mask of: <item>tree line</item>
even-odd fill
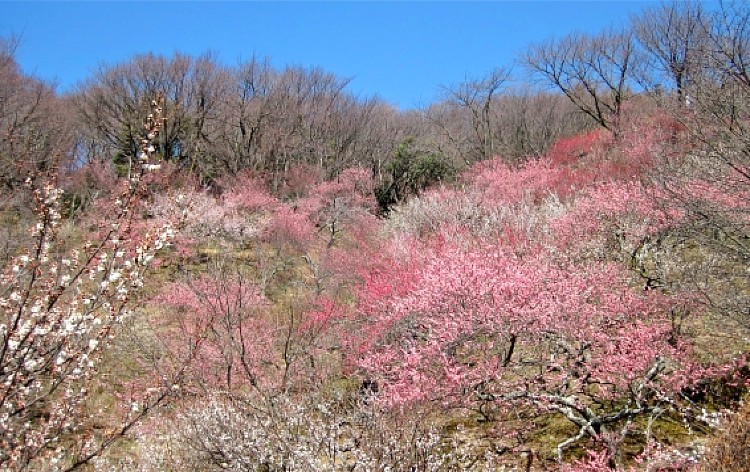
[[[204,184],[245,170],[266,175],[276,190],[297,164],[315,167],[322,177],[330,177],[353,165],[370,169],[376,181],[392,183],[388,166],[408,139],[416,154],[433,156],[459,167],[497,156],[514,163],[543,155],[554,140],[598,125],[618,135],[629,102],[648,95],[670,110],[699,107],[709,115],[718,107],[740,111],[745,96],[732,86],[747,83],[747,8],[740,3],[723,3],[718,11],[708,11],[698,2],[679,2],[644,11],[623,28],[590,35],[575,33],[534,45],[519,53],[516,67],[500,67],[483,76],[443,86],[439,100],[419,110],[399,111],[378,97],[357,97],[346,88],[351,81],[315,67],[274,68],[268,59],[255,57],[234,67],[221,64],[210,53],[195,57],[177,53],[169,57],[152,54],[139,55],[119,64],[104,66],[70,92],[60,96],[47,84],[21,73],[13,57],[15,41],[5,38],[0,49],[0,118],[3,132],[1,159],[15,161],[3,167],[2,183],[6,188],[18,184],[18,167],[42,165],[46,157],[56,152],[67,156],[70,167],[97,160],[112,161],[121,173],[138,151],[138,132],[143,111],[157,91],[164,94],[165,126],[156,148],[160,155],[197,174]]]

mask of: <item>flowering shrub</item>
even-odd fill
[[[472,167],[464,176],[465,181],[470,185],[483,191],[486,199],[492,202],[507,204],[514,204],[524,200],[535,202],[539,201],[557,190],[561,178],[560,167],[547,160],[533,160],[529,161],[517,169],[512,168],[500,159],[496,159],[481,162]]]
[[[639,182],[623,182],[597,185],[579,194],[567,212],[552,220],[550,224],[551,232],[554,236],[554,243],[559,249],[573,257],[585,257],[597,260],[611,259],[633,254],[646,238],[664,231],[672,225],[680,215],[665,212],[658,203],[658,199],[651,195]]]
[[[344,317],[335,301],[325,296],[310,297],[284,306],[273,306],[263,293],[260,286],[245,272],[232,270],[226,262],[215,263],[210,272],[197,278],[187,276],[163,289],[152,301],[164,309],[160,315],[168,351],[177,359],[190,359],[190,375],[195,385],[209,391],[218,390],[233,394],[251,389],[258,395],[271,397],[291,390],[308,389],[329,377],[328,363],[335,363],[328,351],[333,341],[330,336],[335,323]]]
[[[681,370],[690,365],[687,347],[674,342],[674,333],[665,312],[669,302],[657,293],[640,293],[629,288],[621,269],[612,264],[560,265],[540,250],[517,256],[512,249],[490,243],[468,249],[446,242],[433,247],[412,278],[411,289],[405,292],[378,291],[378,295],[362,294],[365,304],[359,307],[368,323],[361,333],[357,364],[364,374],[378,383],[383,401],[393,406],[431,401],[454,406],[476,407],[483,404],[506,414],[516,408],[530,408],[541,414],[556,412],[576,425],[579,432],[559,445],[560,453],[571,444],[586,437],[602,441],[613,449],[618,440],[606,440],[606,430],[619,428],[633,418],[671,407],[673,400],[692,379]],[[362,290],[372,290],[378,287],[367,283]],[[600,408],[609,403],[611,410]]]
[[[316,227],[327,230],[327,245],[332,246],[340,232],[365,215],[373,215],[377,208],[373,193],[373,180],[368,170],[357,168],[351,168],[345,170],[331,181],[324,182],[316,186],[312,191],[310,196],[297,202],[298,206],[307,214]]]
[[[281,396],[271,401],[259,402],[250,397],[234,399],[213,395],[192,405],[168,423],[168,430],[149,435],[149,440],[138,443],[140,452],[136,459],[107,458],[96,464],[100,470],[158,471],[163,470],[291,470],[296,471],[345,470],[361,472],[377,470],[417,470],[422,471],[463,470],[472,463],[478,470],[499,470],[497,460],[486,440],[469,445],[462,443],[459,429],[451,435],[442,432],[420,417],[420,411],[388,412],[348,397],[329,399]]]
[[[247,216],[226,205],[222,205],[221,201],[204,191],[168,191],[155,196],[154,201],[150,206],[150,214],[157,220],[164,218],[173,218],[184,212],[184,224],[180,231],[179,240],[175,242],[179,250],[187,249],[197,241],[218,240],[234,243],[243,243],[258,237],[263,227],[260,216]],[[178,195],[181,201],[177,202]]]
[[[225,177],[220,183],[223,188],[223,205],[227,210],[241,212],[250,214],[258,212],[269,211],[273,210],[279,204],[278,200],[269,193],[261,179],[257,178],[246,172],[243,172],[231,180]]]
[[[598,153],[601,149],[611,138],[606,131],[597,129],[586,133],[557,139],[550,147],[546,155],[547,159],[556,166],[575,165],[584,158],[595,153]]]
[[[262,237],[266,240],[279,247],[288,246],[295,247],[299,249],[307,249],[315,238],[315,226],[307,213],[299,210],[293,206],[287,205],[282,205],[276,209],[264,229]]]
[[[290,203],[280,205],[276,208],[265,229],[264,238],[277,246],[290,246],[305,250],[309,249],[313,242],[320,239],[329,247],[333,246],[342,231],[351,228],[369,217],[371,218],[376,208],[376,204],[372,195],[373,189],[372,179],[366,170],[355,168],[344,171],[333,180],[320,183],[311,190],[310,195]]]
[[[176,282],[165,288],[155,300],[159,305],[176,309],[167,329],[172,332],[167,343],[170,351],[180,359],[193,358],[191,377],[201,384],[224,390],[232,390],[246,385],[263,386],[275,381],[275,377],[267,374],[268,367],[274,365],[274,329],[265,313],[269,305],[257,286],[243,277],[219,272],[216,277],[204,276],[195,280]]]
[[[538,240],[547,229],[548,221],[566,211],[566,207],[553,193],[536,205],[527,201],[521,201],[514,204],[494,201],[482,191],[473,188],[455,189],[440,188],[431,190],[411,199],[401,206],[394,209],[389,216],[386,225],[390,230],[403,232],[416,236],[426,237],[453,229],[457,233],[468,234],[480,238],[493,237],[507,237],[513,234],[521,244],[521,240]]]
[[[279,193],[285,198],[292,199],[296,199],[303,198],[309,195],[314,186],[323,180],[320,167],[302,163],[297,163],[292,165],[286,174]]]

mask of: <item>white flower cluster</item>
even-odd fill
[[[60,206],[62,191],[50,183],[34,191],[39,221],[32,229],[33,242],[26,251],[11,259],[0,275],[0,408],[0,469],[33,469],[34,460],[42,455],[49,464],[59,463],[67,454],[59,439],[78,433],[87,419],[82,410],[88,397],[88,384],[95,374],[96,360],[117,326],[127,315],[132,293],[144,285],[144,273],[158,251],[170,244],[176,234],[173,225],[165,224],[150,241],[147,235],[144,243],[137,243],[131,228],[131,216],[139,198],[140,189],[131,184],[115,205],[115,213],[103,236],[63,255],[58,253],[64,245],[58,234],[61,219]],[[148,117],[148,140],[154,139],[160,128],[161,110],[155,103],[154,114]],[[86,443],[95,449],[98,443],[92,439]]]
[[[204,240],[210,238],[216,238],[220,240],[226,240],[237,243],[244,243],[260,236],[264,227],[264,222],[259,218],[248,217],[222,204],[213,197],[204,192],[190,192],[177,195],[165,194],[157,196],[151,210],[155,216],[170,219],[180,214],[184,224],[180,230],[181,234],[197,240]]]
[[[140,165],[141,172],[131,175],[131,185],[137,184],[143,174],[161,169],[161,164],[152,163],[153,157],[156,151],[155,140],[161,130],[163,122],[161,99],[151,101],[151,110],[144,125],[145,135],[140,141],[140,149],[137,154],[137,158]]]
[[[553,194],[546,196],[541,203],[533,203],[527,199],[513,204],[508,203],[500,204],[490,199],[482,192],[478,190],[448,191],[441,190],[428,192],[413,198],[393,210],[385,224],[388,231],[420,235],[434,233],[440,228],[456,226],[468,230],[474,235],[484,237],[497,236],[509,228],[529,236],[549,232],[548,225],[550,220],[563,214],[568,208]]]
[[[249,398],[226,399],[220,396],[213,396],[188,408],[160,434],[150,435],[148,441],[140,441],[138,454],[125,460],[119,458],[101,461],[97,466],[102,470],[131,470],[146,471],[169,470],[288,470],[310,472],[323,470],[338,471],[409,470],[432,471],[455,470],[504,470],[486,445],[477,448],[478,440],[458,431],[451,436],[441,432],[435,427],[423,426],[418,417],[407,421],[397,419],[386,412],[366,406],[356,408],[346,407],[337,401],[293,398],[286,396],[254,401]]]

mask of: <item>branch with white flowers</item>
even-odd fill
[[[160,100],[155,100],[145,125],[145,136],[141,143],[140,170],[131,176],[115,205],[112,214],[105,216],[107,228],[96,240],[88,242],[81,247],[64,252],[59,230],[62,219],[60,205],[62,194],[54,178],[48,178],[39,186],[32,177],[27,182],[33,189],[38,220],[32,231],[32,244],[14,257],[0,273],[0,470],[34,469],[41,460],[56,469],[75,468],[83,463],[81,459],[101,450],[119,430],[124,432],[153,405],[154,400],[162,401],[169,392],[159,392],[126,419],[120,427],[100,438],[93,438],[85,429],[85,410],[101,353],[112,339],[113,331],[129,314],[134,294],[143,286],[145,273],[157,252],[171,242],[175,231],[170,223],[139,239],[132,229],[135,210],[146,191],[141,177],[159,166],[151,163],[154,151],[153,141],[160,131],[162,121]],[[74,454],[66,446],[67,442],[79,443]]]

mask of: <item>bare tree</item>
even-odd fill
[[[90,158],[105,156],[119,164],[121,172],[132,163],[137,149],[138,112],[140,103],[156,90],[165,90],[165,127],[156,148],[163,158],[175,161],[197,174],[204,183],[211,183],[224,174],[235,175],[243,169],[265,174],[277,190],[288,172],[298,164],[313,165],[329,178],[351,166],[377,167],[395,148],[400,136],[393,136],[394,113],[379,99],[361,99],[348,92],[349,79],[338,77],[319,68],[288,67],[282,70],[273,70],[268,60],[255,58],[235,68],[220,67],[210,55],[193,58],[177,54],[170,58],[152,55],[140,56],[120,65],[104,68],[92,79],[83,85],[74,98],[85,125],[83,134],[84,152]],[[386,122],[375,123],[376,118]]]
[[[580,114],[572,103],[564,96],[531,89],[526,87],[508,91],[498,98],[496,111],[501,140],[499,154],[505,159],[512,162],[520,161],[530,157],[543,156],[558,138],[576,134],[591,127],[592,123],[588,116]]]
[[[748,205],[750,189],[750,75],[748,58],[750,53],[750,5],[741,2],[733,3],[722,3],[720,10],[706,17],[703,23],[705,42],[700,55],[700,73],[692,76],[686,91],[687,106],[679,104],[670,110],[684,129],[676,152],[665,152],[655,179],[668,207],[679,210],[685,217],[675,236],[685,250],[676,250],[663,260],[672,262],[673,270],[665,270],[667,282],[686,285],[702,296],[703,301],[717,312],[735,320],[746,320],[750,303],[746,287],[750,286],[750,278],[746,269],[750,264],[750,209]]]
[[[467,165],[474,162],[491,158],[497,153],[500,139],[497,119],[496,108],[493,104],[497,96],[510,77],[510,70],[502,68],[498,68],[490,72],[485,78],[468,80],[456,85],[445,87],[444,91],[447,102],[463,110],[470,120],[471,137],[469,139],[470,147],[469,154],[462,156]]]
[[[384,177],[384,167],[393,157],[399,144],[409,136],[417,136],[421,130],[426,130],[425,123],[419,113],[400,112],[382,100],[376,98],[367,101],[362,119],[367,118],[366,125],[360,126],[357,138],[353,143],[352,154],[352,162],[357,161],[359,166],[371,168],[374,179],[380,183]]]
[[[71,129],[66,112],[66,103],[56,97],[53,88],[47,84],[21,72],[14,58],[14,54],[17,43],[14,39],[0,39],[0,188],[11,191],[21,186],[30,172],[44,171],[51,165],[53,156],[57,155],[58,159],[68,156],[73,144]]]
[[[697,67],[707,39],[704,23],[706,14],[699,2],[686,0],[682,2],[664,3],[659,7],[647,10],[633,20],[633,28],[637,41],[647,54],[648,70],[654,75],[650,77],[643,77],[646,86],[652,88],[664,85],[665,80],[671,83],[676,92],[678,103],[684,103],[686,98],[686,88],[693,75],[699,72]]]
[[[474,160],[470,157],[475,149],[471,142],[473,134],[471,127],[471,117],[468,111],[447,100],[443,100],[430,105],[422,111],[421,120],[429,124],[419,135],[421,139],[417,142],[427,141],[425,147],[433,149],[438,153],[448,156],[457,164],[466,165]]]
[[[572,34],[560,40],[550,41],[530,48],[521,60],[529,71],[561,91],[583,112],[604,128],[618,135],[618,128],[624,102],[633,94],[631,87],[633,85],[639,63],[639,59],[632,31],[609,31],[595,36],[588,36],[580,34]]]
[[[254,58],[234,71],[235,93],[228,103],[219,139],[215,143],[216,157],[224,166],[226,171],[233,174],[243,169],[266,173],[276,189],[289,171],[299,165],[313,166],[330,178],[349,166],[370,166],[375,173],[379,164],[393,150],[397,138],[392,137],[395,112],[378,99],[361,99],[351,95],[346,89],[350,81],[316,68],[289,67],[280,71],[271,68],[268,61]]]
[[[419,130],[415,135],[422,146],[434,153],[448,156],[457,164],[468,165],[480,160],[498,157],[510,162],[518,162],[530,157],[543,155],[557,137],[574,134],[591,126],[590,117],[577,113],[577,109],[566,97],[528,88],[504,88],[505,84],[499,81],[505,75],[495,71],[486,79],[479,81],[469,81],[449,88],[445,99],[430,106],[423,111],[423,120],[429,124],[429,129]]]
[[[692,75],[698,73],[697,68],[706,38],[704,22],[705,11],[699,2],[664,3],[659,7],[645,11],[639,16],[633,19],[633,30],[639,43],[647,54],[649,71],[655,73],[655,77],[644,77],[647,86],[654,88],[663,85],[665,80],[671,83],[677,94],[677,101],[683,104],[685,100],[686,88]]]
[[[262,170],[264,166],[264,146],[268,140],[264,133],[273,128],[272,101],[272,91],[274,86],[275,74],[268,60],[254,58],[238,66],[233,72],[234,98],[227,104],[219,138],[215,144],[216,156],[228,173],[235,174],[243,169]]]
[[[714,14],[709,24],[709,52],[706,56],[711,61],[709,65],[719,72],[728,80],[734,80],[744,87],[750,86],[750,7],[746,2],[728,0],[721,3],[721,10]]]
[[[104,67],[91,79],[82,85],[73,99],[79,111],[83,125],[83,139],[86,144],[85,151],[90,159],[106,156],[115,160],[122,168],[131,167],[138,150],[138,136],[140,124],[139,108],[159,91],[163,91],[165,100],[164,111],[166,119],[163,131],[156,145],[157,151],[163,158],[177,161],[205,175],[210,174],[212,161],[204,158],[213,152],[212,143],[223,104],[227,98],[229,81],[225,80],[227,71],[217,65],[210,54],[195,58],[178,54],[170,58],[151,54],[137,57],[125,63],[112,67]]]

